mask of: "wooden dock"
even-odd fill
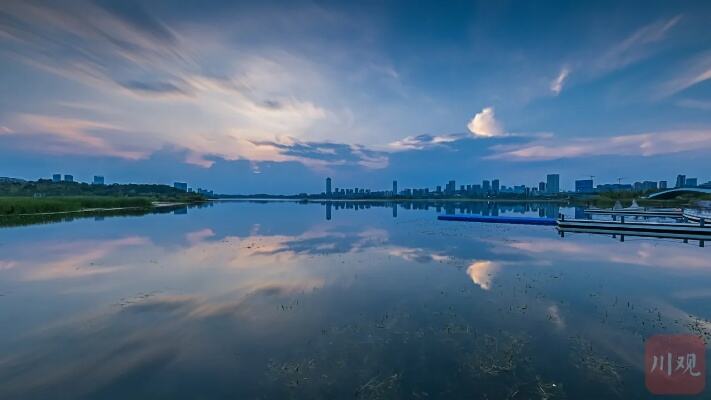
[[[615,217],[618,216],[653,217],[682,218],[684,213],[682,209],[598,209],[594,208],[584,210],[585,214],[596,215],[607,215]]]
[[[582,219],[568,219],[562,216],[557,221],[558,228],[565,231],[574,231],[582,232],[616,234],[626,234],[663,235],[667,237],[687,238],[702,239],[706,240],[711,239],[711,225],[702,223],[644,222],[636,221],[630,222],[625,220],[624,216],[621,216],[619,220],[613,221],[605,221]]]

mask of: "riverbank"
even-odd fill
[[[140,209],[141,208],[147,209],[153,206],[151,199],[140,197],[112,197],[84,196],[70,197],[58,196],[56,197],[43,197],[39,198],[27,197],[0,197],[0,216],[29,215],[106,210],[114,210],[132,208]]]

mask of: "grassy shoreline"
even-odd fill
[[[43,197],[39,198],[27,197],[0,197],[0,216],[10,216],[76,212],[96,210],[127,209],[125,208],[145,209],[153,207],[152,199],[143,197],[115,197],[93,196],[58,196],[56,197]]]

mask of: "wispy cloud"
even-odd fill
[[[665,38],[670,30],[682,20],[682,15],[677,15],[670,18],[653,22],[640,28],[622,40],[611,47],[595,61],[596,67],[601,70],[613,70],[621,68],[641,60],[653,54],[654,50],[652,44],[659,42]]]
[[[100,135],[110,133],[122,135],[126,133],[121,127],[107,123],[83,119],[56,117],[33,114],[25,114],[18,117],[16,123],[17,127],[5,133],[5,137],[15,141],[15,144],[21,147],[28,147],[37,152],[53,154],[79,154],[93,156],[108,156],[135,160],[147,157],[147,152],[132,146],[123,146],[115,144]],[[37,146],[37,139],[44,137],[41,145]]]
[[[561,70],[556,78],[552,81],[550,85],[550,89],[555,95],[559,95],[563,88],[565,82],[569,75],[571,71],[568,66],[564,66]]]
[[[466,137],[461,134],[450,134],[448,135],[427,135],[409,136],[391,143],[387,146],[391,149],[395,151],[422,150],[437,146],[440,146],[455,142]]]
[[[658,93],[659,97],[665,97],[673,95],[710,79],[711,79],[711,52],[707,52],[698,56],[691,60],[686,61],[680,71],[672,78],[663,83]]]
[[[523,145],[509,146],[501,145],[492,147],[494,154],[490,155],[488,159],[500,159],[518,161],[551,160],[556,159],[612,155],[650,156],[688,151],[696,151],[711,150],[711,130],[690,130],[686,131],[676,131],[625,135],[595,138],[577,138],[573,139],[539,140]]]

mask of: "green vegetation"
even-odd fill
[[[70,212],[91,209],[139,208],[148,208],[152,206],[151,199],[140,197],[126,197],[122,198],[116,197],[68,197],[63,197],[36,198],[28,197],[0,197],[0,216],[5,215],[33,214],[44,213]]]
[[[206,200],[203,196],[193,193],[187,193],[167,185],[149,184],[123,184],[97,185],[75,182],[56,182],[41,179],[37,181],[19,182],[0,182],[0,197],[63,197],[67,196],[78,197],[143,197],[152,199],[156,201],[175,202],[193,202]]]
[[[58,213],[66,213],[102,209],[148,209],[152,207],[152,202],[177,203],[198,203],[206,200],[203,196],[192,193],[187,193],[166,185],[146,184],[130,184],[94,185],[76,182],[53,182],[49,180],[39,180],[35,182],[0,182],[0,216],[13,216],[29,214]]]

